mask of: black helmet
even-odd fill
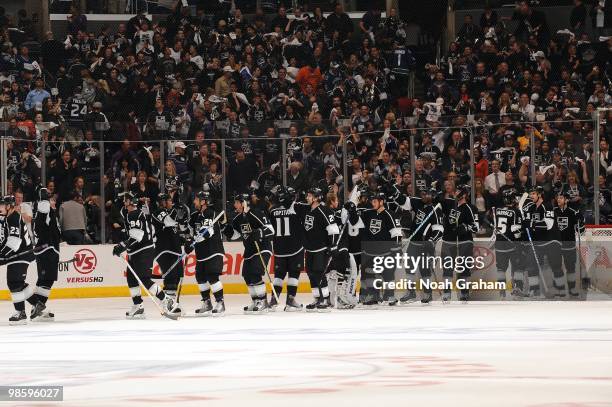
[[[13,195],[7,195],[3,197],[0,203],[1,203],[8,206],[15,206],[16,202],[15,196]]]
[[[250,200],[250,195],[246,193],[239,193],[234,196],[234,201],[245,202],[249,202]]]
[[[566,199],[570,199],[571,198],[569,192],[570,191],[564,190],[560,190],[557,195],[558,196],[562,196]]]
[[[530,194],[532,192],[536,192],[541,195],[545,194],[544,193],[544,188],[542,186],[538,185],[534,186],[529,189]]]
[[[458,191],[457,198],[458,199],[465,197],[470,194],[470,188],[468,185],[462,184],[457,187],[457,193]]]
[[[514,188],[506,189],[503,193],[503,201],[505,205],[511,205],[515,203],[516,201],[516,192]]]
[[[42,187],[38,189],[38,200],[41,201],[45,201],[49,200],[50,197],[49,192],[47,188]]]
[[[370,195],[370,200],[376,199],[385,201],[386,199],[386,195],[382,192],[378,191],[373,193]]]
[[[196,193],[196,198],[197,198],[201,201],[203,201],[207,204],[205,205],[210,205],[211,201],[211,196],[209,192],[205,191],[198,191],[200,192]]]
[[[310,194],[318,200],[320,200],[319,201],[323,199],[323,192],[320,188],[316,187],[313,187],[308,190],[308,194]]]
[[[283,204],[287,203],[293,200],[295,195],[295,191],[293,188],[289,187],[280,186],[276,189],[275,194],[275,198],[278,203]]]
[[[128,202],[128,204],[137,206],[140,204],[139,197],[133,193],[131,192],[126,192],[124,196],[124,201],[127,202]]]

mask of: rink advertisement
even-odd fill
[[[60,263],[58,280],[51,294],[56,298],[71,298],[129,296],[126,284],[126,270],[124,261],[112,255],[113,245],[69,246],[61,246],[61,261],[75,259],[68,263]],[[487,287],[474,294],[473,299],[497,299],[497,289],[486,285],[495,283],[498,279],[494,250],[489,239],[476,239],[473,249],[473,257],[477,265],[472,272],[470,281],[482,284]],[[612,250],[592,241],[590,245],[582,244],[582,258],[591,270],[589,274],[593,283],[602,291],[608,293],[612,291],[611,267],[602,267],[610,262],[608,255]],[[238,242],[225,243],[224,269],[222,279],[226,293],[246,293],[247,289],[241,276],[243,245]],[[184,258],[185,276],[183,294],[198,294],[195,276],[196,262],[194,253]],[[6,266],[0,266],[0,300],[9,300],[10,296],[6,283]],[[395,280],[408,284],[419,279],[414,274],[406,273],[406,269],[400,268],[396,270]],[[300,279],[299,292],[309,292],[310,288],[306,275],[302,273]],[[36,262],[30,265],[27,281],[32,284],[36,283]],[[159,268],[156,263],[152,273],[159,277]],[[442,274],[439,269],[434,276],[442,282]],[[271,272],[274,268],[271,263],[268,268]],[[511,289],[510,281],[506,288]],[[455,281],[453,289],[457,289]]]

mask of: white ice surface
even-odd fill
[[[56,323],[9,327],[6,322],[12,311],[12,304],[0,301],[0,385],[64,385],[64,403],[21,403],[16,406],[244,406],[286,407],[303,406],[377,406],[612,407],[612,302],[480,302],[423,307],[419,304],[393,309],[337,311],[326,314],[288,313],[278,312],[260,316],[242,316],[242,305],[247,304],[247,296],[233,295],[227,297],[228,315],[222,318],[186,318],[176,321],[161,319],[147,302],[147,321],[127,321],[122,317],[132,302],[127,298],[62,300],[50,301],[49,308],[57,314]],[[194,310],[199,298],[188,295],[182,303],[188,311]]]

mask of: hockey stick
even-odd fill
[[[255,246],[257,250],[258,254],[266,275],[271,285],[271,289],[274,296],[278,304],[280,304],[280,300],[274,288],[273,281],[269,272],[268,267],[265,263],[260,247],[257,241],[254,241]]]
[[[548,288],[544,277],[538,257],[535,248],[531,235],[530,230],[529,228],[525,228],[533,253],[538,269],[539,277],[541,278],[545,293],[546,292],[548,292]]]
[[[20,257],[26,255],[30,254],[36,251],[48,248],[50,246],[47,244],[43,244],[43,245],[32,248],[25,251],[24,252],[15,254],[5,258],[0,259],[0,264],[5,264],[10,261]]]
[[[497,225],[496,208],[494,207],[492,207],[492,211],[493,225],[492,224],[493,229],[491,239],[490,237],[490,242],[495,242],[497,239],[497,232],[496,234],[497,229]]]
[[[161,314],[163,316],[169,319],[178,320],[178,315],[174,315],[166,312],[158,302],[156,297],[154,297],[148,289],[144,285],[141,280],[137,274],[130,265],[128,261],[122,256],[119,256],[123,261],[129,270],[136,279],[141,287],[143,288],[147,295],[149,297]]]
[[[435,212],[436,211],[441,209],[441,205],[442,204],[438,203],[433,207],[433,209],[420,224],[415,230],[409,237],[407,240],[408,245],[410,242],[414,237],[426,223],[429,219]]]

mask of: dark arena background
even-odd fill
[[[378,405],[540,407],[612,407],[612,0],[2,0],[0,10],[0,406],[293,406]]]

